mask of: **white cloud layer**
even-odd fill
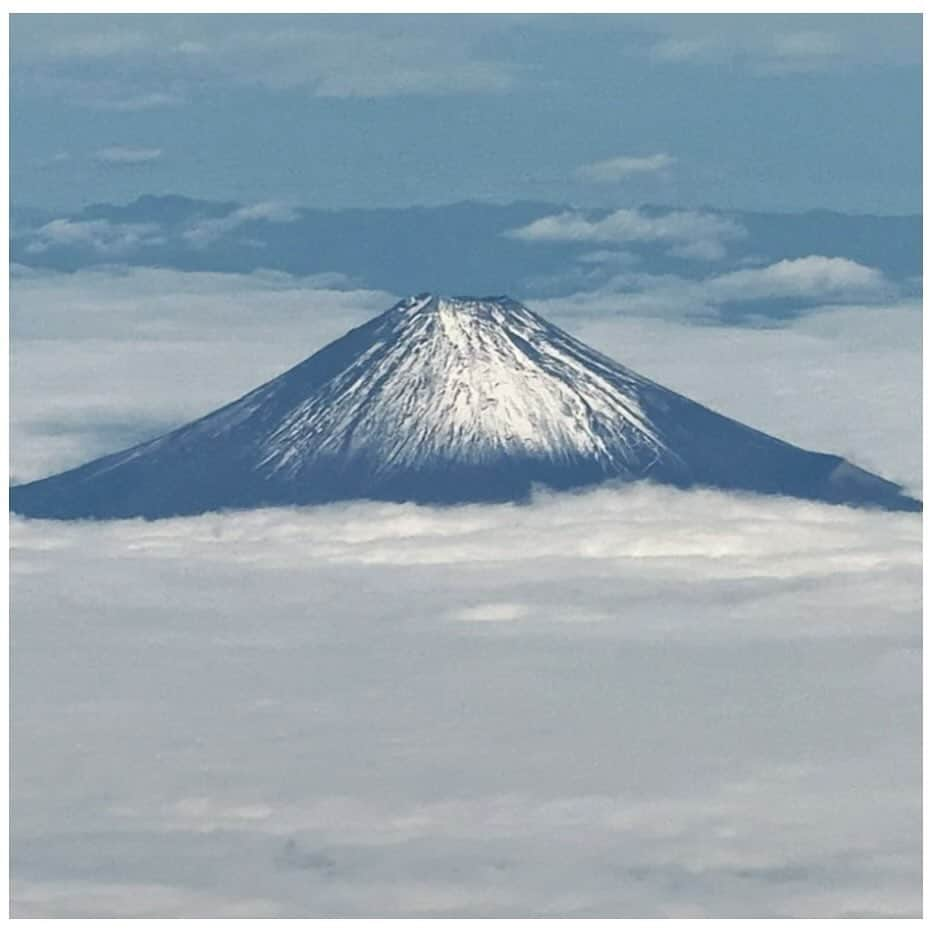
[[[770,916],[917,915],[920,909],[921,521],[918,516],[861,511],[782,499],[642,487],[606,488],[580,495],[540,495],[533,505],[435,509],[368,503],[146,522],[50,523],[12,519],[13,911],[16,916],[305,916],[309,915]],[[14,278],[12,298],[13,470],[27,477],[71,465],[205,412],[271,377],[392,302],[392,295],[348,289],[338,277],[301,280],[278,274],[231,275],[102,269]],[[578,298],[533,307],[602,351],[669,386],[794,442],[835,451],[919,489],[919,305],[824,308],[778,329],[710,326],[629,314]]]
[[[347,287],[339,275],[296,278],[274,272],[245,275],[182,272],[154,269],[102,269],[66,274],[31,274],[14,280],[12,291],[12,386],[13,476],[21,480],[76,465],[85,459],[140,440],[198,416],[256,387],[394,302],[385,292],[336,290]]]
[[[920,907],[920,519],[881,514],[783,500],[630,488],[543,498],[530,507],[481,506],[441,510],[365,503],[300,511],[276,510],[152,523],[54,524],[13,521],[14,915],[318,915],[751,916],[916,915]]]

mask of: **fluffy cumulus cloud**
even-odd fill
[[[648,156],[622,156],[581,166],[577,170],[576,175],[583,180],[599,183],[608,183],[622,181],[634,175],[659,173],[670,169],[675,163],[675,159],[664,152]]]
[[[810,256],[797,259],[785,259],[763,267],[739,270],[721,275],[701,285],[711,299],[718,302],[733,301],[747,301],[777,297],[803,297],[807,298],[830,297],[873,296],[890,292],[882,274],[877,270],[844,258],[817,256]]]
[[[728,241],[740,239],[747,234],[741,225],[725,215],[692,210],[674,211],[657,215],[638,209],[623,208],[602,216],[595,217],[579,211],[568,211],[536,220],[525,226],[507,232],[509,237],[530,242],[626,243],[668,243],[671,253],[681,257],[708,260],[721,259],[725,254]]]
[[[531,505],[435,509],[364,502],[303,510],[277,509],[155,522],[54,523],[12,519],[13,911],[17,916],[367,916],[902,916],[920,912],[921,521],[916,517],[722,493],[611,486],[575,495],[539,494]],[[242,393],[393,302],[391,296],[327,279],[102,270],[13,278],[13,467],[27,476],[67,465],[203,412]],[[838,451],[918,487],[919,307],[899,305],[832,307],[771,329],[692,325],[680,319],[610,314],[570,303],[535,308],[598,348],[670,386],[788,439]]]
[[[726,311],[738,307],[749,313],[764,314],[765,304],[776,302],[801,313],[824,304],[861,303],[889,303],[903,300],[903,287],[890,281],[878,270],[844,258],[813,255],[730,271],[702,278],[686,278],[671,274],[659,275],[625,270],[625,266],[634,266],[629,253],[603,250],[581,255],[578,262],[593,268],[583,276],[594,279],[587,290],[549,300],[547,305],[592,314],[603,313],[717,319]]]

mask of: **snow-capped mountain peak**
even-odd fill
[[[221,508],[368,498],[433,502],[522,499],[536,483],[564,489],[613,478],[622,480],[647,479],[683,486],[704,485],[898,508],[919,507],[894,485],[832,456],[804,451],[737,423],[660,386],[591,349],[518,302],[506,297],[458,298],[421,294],[404,300],[246,396],[172,433],[62,474],[12,489],[13,508],[24,513],[56,517],[182,514]]]
[[[561,462],[588,457],[631,476],[642,470],[642,463],[667,447],[637,401],[638,377],[622,370],[608,371],[600,358],[517,302],[502,298],[469,299],[421,295],[397,305],[373,326],[370,344],[339,374],[318,387],[289,412],[262,442],[262,465],[294,476],[313,461],[339,454],[371,458],[373,470],[383,474],[425,463],[453,462],[482,463],[504,456],[539,457]]]

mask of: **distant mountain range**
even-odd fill
[[[876,269],[908,291],[918,293],[921,270],[921,216],[846,215],[822,210],[792,214],[705,210],[683,211],[647,205],[630,211],[637,228],[618,241],[606,242],[571,231],[566,238],[515,236],[515,232],[548,218],[573,214],[596,226],[613,212],[608,209],[575,211],[565,205],[526,202],[503,205],[470,202],[438,207],[333,210],[197,200],[179,196],[143,196],[127,205],[97,204],[67,216],[19,207],[11,211],[11,257],[19,265],[66,271],[111,264],[156,266],[188,270],[239,272],[266,269],[302,276],[338,274],[345,283],[404,295],[422,286],[447,293],[518,293],[531,297],[561,296],[583,289],[618,271],[617,262],[639,274],[691,278],[812,255],[842,257]],[[727,225],[732,235],[719,254],[679,248],[663,232],[670,227],[695,225],[698,215],[700,225]],[[753,312],[776,317],[792,316],[802,304],[791,299],[759,304]]]
[[[323,503],[356,498],[445,504],[526,499],[536,485],[566,490],[609,480],[648,480],[684,488],[702,486],[910,511],[922,507],[898,486],[833,455],[806,451],[731,420],[661,386],[596,352],[516,301],[506,298],[450,298],[422,294],[405,300],[327,346],[287,372],[211,414],[160,437],[52,477],[12,488],[11,508],[20,514],[46,518],[157,518],[223,509]]]

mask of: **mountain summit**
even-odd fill
[[[11,488],[11,509],[24,515],[51,518],[166,517],[229,508],[309,504],[361,498],[429,503],[523,500],[537,484],[564,490],[608,480],[650,480],[682,487],[705,486],[899,510],[922,508],[898,486],[834,456],[806,451],[735,422],[657,384],[603,356],[510,298],[445,298],[424,293],[401,302],[240,399],[166,435],[52,477]]]

